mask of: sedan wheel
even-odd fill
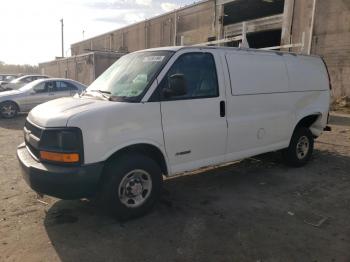
[[[16,104],[15,104],[12,102],[5,102],[0,105],[0,113],[3,118],[8,118],[6,119],[12,118],[16,116],[18,111]]]

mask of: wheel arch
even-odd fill
[[[7,103],[11,103],[15,105],[17,109],[17,113],[16,114],[22,111],[21,110],[21,109],[18,103],[12,100],[3,100],[5,101],[1,101],[0,104],[0,109],[2,105],[2,104]]]
[[[0,104],[1,105],[4,103],[9,102],[15,104],[17,108],[18,112],[20,112],[20,107],[18,103],[16,101],[12,100],[3,100],[5,101],[1,101]]]
[[[153,144],[147,143],[134,143],[136,144],[131,144],[123,147],[119,149],[112,154],[107,158],[105,162],[108,163],[106,162],[112,161],[120,156],[125,154],[140,153],[150,157],[158,164],[161,169],[162,173],[167,176],[169,175],[169,168],[167,163],[167,159],[165,155],[161,149]]]
[[[323,116],[321,112],[314,112],[312,113],[306,114],[300,117],[299,118],[293,130],[293,134],[298,127],[304,127],[309,128],[312,133],[315,137],[317,137],[321,134],[322,130],[322,118]]]

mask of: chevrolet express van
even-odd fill
[[[319,137],[326,126],[330,101],[330,85],[327,70],[322,59],[318,57],[249,49],[214,47],[168,47],[140,51],[124,55],[91,84],[85,92],[74,97],[57,99],[37,106],[28,115],[24,129],[24,143],[18,147],[17,153],[25,179],[32,189],[40,193],[64,199],[71,199],[95,196],[121,220],[142,215],[151,208],[161,191],[162,178],[212,165],[218,165],[267,152],[281,150],[284,159],[289,165],[298,167],[304,165],[310,159],[313,149],[314,138]]]

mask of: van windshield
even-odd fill
[[[166,63],[173,53],[172,51],[146,51],[144,52],[140,52],[128,54],[122,57],[117,61],[102,74],[88,87],[87,92],[97,92],[101,93],[105,96],[108,96],[110,101],[115,101],[136,102],[140,101],[142,97],[156,76]]]

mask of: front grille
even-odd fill
[[[35,148],[30,144],[26,142],[27,149],[29,150],[31,154],[35,156],[36,159],[39,159],[40,153],[39,155],[39,150]]]
[[[40,139],[42,131],[42,129],[39,129],[41,128],[35,126],[29,122],[27,120],[25,123],[25,128],[29,131],[36,137]]]
[[[24,132],[24,136],[25,136],[24,140],[28,150],[38,159],[39,159],[39,156],[38,141],[41,141],[40,140],[43,130],[27,121],[26,121],[24,127],[25,125]],[[33,138],[27,138],[28,134],[37,138],[37,141],[33,141]]]

